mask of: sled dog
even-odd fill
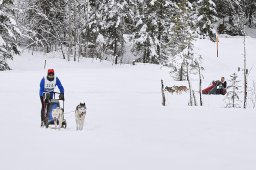
[[[56,129],[58,125],[59,130],[62,126],[63,118],[63,109],[59,107],[56,108],[52,110],[52,114],[54,122],[55,127]],[[59,126],[58,124],[59,122]]]
[[[189,89],[185,86],[173,86],[173,88],[177,94],[181,94],[183,92],[187,92]]]
[[[77,124],[76,129],[77,130],[83,130],[84,123],[86,112],[86,108],[87,110],[85,103],[81,103],[76,107],[75,114],[76,126]]]
[[[176,91],[175,90],[173,87],[170,87],[166,86],[165,89],[165,91],[167,91],[172,94]]]

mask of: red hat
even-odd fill
[[[54,74],[54,69],[48,69],[48,74]]]

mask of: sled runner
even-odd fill
[[[43,94],[45,95],[44,96],[45,108],[46,106],[45,111],[46,111],[45,118],[45,125],[47,129],[49,126],[50,125],[54,125],[54,121],[52,113],[52,111],[58,107],[61,108],[60,105],[60,101],[62,101],[63,105],[62,109],[64,110],[64,100],[62,99],[59,98],[61,97],[56,98],[56,94],[59,94],[60,96],[60,93],[54,92],[47,92]],[[64,117],[64,113],[63,115],[63,119],[61,127],[64,128],[68,127],[67,126],[67,123],[65,118]],[[59,123],[57,120],[57,124],[59,125]]]

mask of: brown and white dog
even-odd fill
[[[176,91],[175,90],[173,87],[170,87],[166,86],[165,89],[165,91],[167,91],[172,94]]]
[[[187,92],[189,89],[185,86],[173,86],[173,87],[175,90],[177,94],[181,94],[183,92]]]
[[[165,89],[165,91],[167,91],[172,94],[175,92],[177,93],[175,94],[181,94],[183,92],[187,92],[189,89],[185,86],[174,86],[170,87],[166,86]]]
[[[86,110],[87,110],[85,103],[81,103],[76,107],[75,114],[76,126],[77,124],[76,129],[77,130],[83,130],[84,122],[86,114]]]

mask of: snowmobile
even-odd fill
[[[45,114],[45,127],[48,128],[50,124],[51,125],[54,125],[54,120],[52,114],[53,109],[60,107],[60,101],[62,101],[63,106],[62,108],[64,113],[64,100],[62,99],[60,99],[60,93],[56,92],[46,92],[45,91],[44,96],[45,109],[44,109],[46,113]],[[67,127],[67,123],[63,113],[63,121],[61,127],[61,128],[65,128]],[[59,95],[57,99],[56,97],[56,93],[57,94]],[[57,124],[59,125],[59,123],[57,120]]]

